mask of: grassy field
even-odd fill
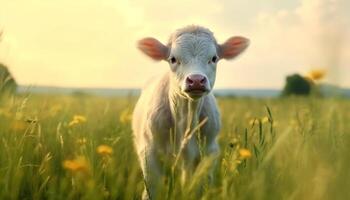
[[[174,176],[164,187],[164,194],[161,199],[332,199],[350,199],[350,101],[345,99],[324,99],[302,98],[267,99],[232,98],[219,98],[218,102],[221,110],[223,127],[219,138],[221,153],[214,172],[215,176],[214,182],[210,185],[205,178],[208,160],[204,160],[191,180],[184,185]],[[105,98],[82,95],[70,96],[27,95],[0,101],[0,199],[140,199],[143,189],[142,174],[134,151],[130,126],[131,114],[136,98],[132,97],[118,98]]]

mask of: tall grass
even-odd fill
[[[218,102],[221,110],[223,127],[218,139],[221,147],[221,153],[214,170],[214,178],[211,183],[206,179],[212,160],[204,158],[193,177],[185,184],[181,184],[176,173],[169,173],[169,180],[164,186],[164,195],[159,195],[164,199],[349,199],[350,173],[349,153],[350,149],[350,101],[345,99],[324,99],[302,98],[268,99],[232,98],[219,98]],[[119,98],[107,98],[79,95],[71,96],[26,95],[0,100],[0,199],[141,199],[144,185],[142,175],[133,146],[130,124],[131,114],[136,98],[131,97]],[[107,150],[98,150],[101,145]]]

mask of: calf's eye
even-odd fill
[[[217,56],[213,56],[211,60],[211,62],[216,63],[218,59]]]
[[[170,63],[173,64],[177,63],[177,61],[175,57],[171,57],[170,59]]]

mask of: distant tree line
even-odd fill
[[[6,95],[14,94],[15,93],[17,88],[17,84],[14,78],[11,74],[8,69],[8,67],[1,63],[0,64],[0,97]],[[3,32],[1,30],[0,32],[0,41],[1,43],[1,38]]]

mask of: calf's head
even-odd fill
[[[230,59],[234,58],[244,51],[249,46],[249,40],[243,37],[237,36],[229,38],[224,44],[218,44],[215,39],[212,32],[205,28],[197,26],[189,26],[178,30],[171,36],[167,45],[163,44],[156,39],[150,37],[140,40],[137,47],[144,53],[156,61],[165,60],[170,64],[172,84],[174,82],[176,91],[181,95],[191,99],[198,99],[211,91],[214,85],[216,76],[216,68],[217,64],[220,59]]]

